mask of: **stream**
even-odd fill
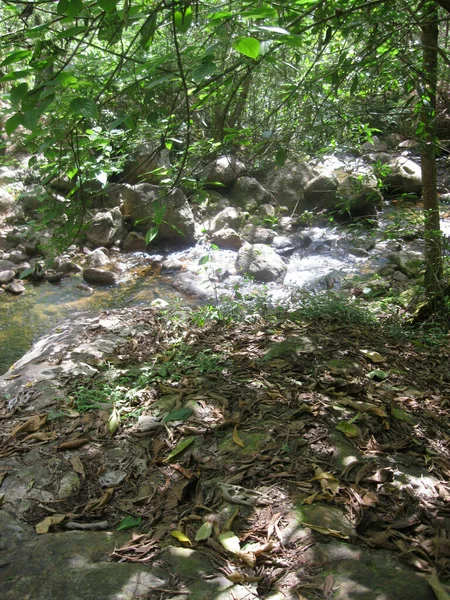
[[[338,290],[349,275],[374,273],[380,267],[387,264],[386,255],[395,242],[383,239],[383,234],[395,219],[396,209],[387,207],[381,215],[379,227],[372,229],[351,229],[340,227],[310,227],[301,231],[302,236],[307,236],[311,241],[307,248],[297,250],[287,257],[288,270],[283,284],[272,283],[258,284],[234,274],[220,282],[220,274],[233,270],[236,253],[228,250],[212,250],[209,245],[200,243],[189,249],[170,253],[166,258],[179,260],[183,265],[183,272],[190,271],[203,280],[204,286],[212,291],[214,297],[233,296],[237,289],[242,296],[264,293],[270,303],[277,305],[288,303],[292,294],[301,289],[317,292],[329,288],[329,278],[332,277],[332,286]],[[81,275],[66,277],[57,286],[46,282],[35,285],[28,283],[24,294],[16,296],[5,293],[0,296],[0,374],[6,372],[16,360],[29,350],[35,341],[65,319],[78,312],[147,305],[157,298],[167,301],[171,308],[178,306],[194,306],[205,302],[176,290],[172,285],[174,274],[161,274],[155,263],[155,256],[146,253],[119,254],[120,268],[119,286],[95,286],[92,294],[76,286],[84,282]],[[441,223],[444,235],[450,236],[450,216],[447,211]],[[420,256],[418,242],[411,241],[408,250]],[[411,207],[411,214],[417,214],[421,207]],[[198,264],[205,255],[209,258],[205,264]]]

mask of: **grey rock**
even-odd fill
[[[191,273],[182,273],[173,280],[172,285],[177,290],[190,296],[191,296],[206,300],[211,300],[214,296],[214,292],[209,282],[204,282],[193,274]]]
[[[353,217],[372,216],[376,216],[377,209],[381,208],[383,197],[377,187],[377,182],[375,178],[365,175],[361,178],[356,174],[348,175],[340,184],[337,192],[341,199],[341,210]]]
[[[242,245],[242,240],[240,236],[234,229],[230,228],[223,228],[213,233],[212,238],[213,243],[217,245],[220,249],[238,250]]]
[[[307,185],[317,175],[306,163],[299,163],[287,162],[284,166],[280,168],[273,173],[272,180],[270,184],[270,190],[281,205],[287,206],[289,210],[293,210],[297,205],[297,213],[303,213],[305,206],[303,199],[303,193]]]
[[[23,252],[19,250],[12,250],[9,254],[9,260],[12,262],[17,265],[18,264],[24,261],[28,258],[26,254]]]
[[[196,238],[194,216],[185,196],[180,189],[176,189],[166,194],[163,189],[150,184],[145,183],[125,188],[123,209],[126,216],[130,218],[137,230],[145,233],[152,227],[155,211],[161,206],[166,207],[162,222],[159,226],[155,242],[167,242],[173,244],[188,245],[194,242]]]
[[[111,271],[106,270],[98,268],[87,268],[83,270],[83,277],[87,283],[92,283],[102,285],[113,285],[117,283],[117,278],[115,274]]]
[[[241,237],[246,241],[250,243],[271,244],[276,235],[276,232],[270,229],[263,227],[251,224],[247,224],[240,232]]]
[[[124,222],[122,214],[119,208],[114,208],[109,211],[101,212],[97,213],[93,218],[86,231],[86,237],[88,241],[96,246],[104,246],[108,247],[114,244],[117,240],[121,239],[125,232]]]
[[[17,295],[21,294],[25,291],[25,287],[21,281],[17,280],[13,280],[12,282],[8,284],[5,288],[5,290],[13,294]]]
[[[13,279],[15,275],[15,271],[13,270],[3,270],[1,271],[0,272],[0,284],[4,284],[8,283]]]
[[[257,214],[262,217],[271,217],[275,216],[275,208],[272,204],[264,203],[266,204],[262,204],[258,207]]]
[[[232,186],[237,180],[246,170],[245,164],[238,158],[231,156],[222,156],[215,160],[210,162],[203,170],[200,177],[205,180],[205,187],[210,187],[214,189],[215,185],[213,185],[218,183],[228,188]]]
[[[247,243],[239,250],[236,261],[236,268],[238,272],[249,274],[257,281],[265,282],[274,281],[281,281],[285,276],[287,269],[286,265],[274,250],[265,244],[249,244]]]
[[[80,273],[84,270],[79,265],[73,262],[70,258],[58,257],[53,262],[53,269],[64,274],[73,274]]]
[[[304,193],[304,199],[310,208],[325,209],[332,209],[336,207],[336,192],[339,183],[337,178],[333,175],[321,174],[314,178],[306,185]]]
[[[162,263],[161,268],[162,272],[175,272],[181,270],[183,266],[182,262],[177,259],[171,258],[166,260]]]
[[[161,146],[153,143],[147,143],[138,148],[133,154],[131,158],[126,165],[124,170],[123,179],[132,184],[143,183],[147,183],[158,184],[166,171],[171,166],[170,159],[170,152],[165,148],[161,148]]]
[[[422,180],[421,167],[413,161],[404,157],[396,157],[390,164],[391,172],[383,180],[383,182],[388,189],[390,193],[394,195],[406,193],[407,194],[416,194],[420,195],[422,191]]]
[[[265,203],[269,203],[272,199],[269,191],[262,186],[262,184],[252,177],[239,177],[233,186],[230,192],[230,195],[234,203],[247,210],[254,205],[258,206]]]
[[[97,248],[88,255],[86,259],[88,264],[92,267],[98,267],[100,268],[110,263],[110,258],[99,248]]]
[[[238,230],[241,226],[244,218],[241,212],[237,210],[233,207],[228,207],[219,212],[216,216],[212,221],[210,228],[211,232],[215,232],[225,228],[230,228],[236,230]]]
[[[127,235],[122,244],[123,251],[127,252],[145,251],[147,246],[146,242],[145,237],[142,233],[131,231]]]
[[[361,145],[361,149],[362,153],[379,152],[386,152],[388,148],[386,144],[380,140],[377,136],[373,136],[372,141],[368,141]]]
[[[17,268],[16,267],[15,263],[9,260],[5,259],[0,259],[0,270],[14,270]]]
[[[15,202],[13,197],[5,188],[0,188],[0,215],[7,215],[13,210]]]

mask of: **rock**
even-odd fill
[[[147,246],[146,242],[145,237],[142,233],[131,231],[127,235],[122,244],[122,251],[128,252],[145,251]]]
[[[152,300],[150,304],[150,306],[161,309],[164,309],[168,307],[169,306],[169,302],[161,298],[157,298],[153,300]],[[141,419],[141,418],[142,417],[138,418]]]
[[[146,233],[153,225],[153,218],[160,207],[165,206],[165,211],[158,229],[157,242],[165,242],[173,244],[188,245],[194,242],[196,238],[194,216],[185,196],[179,188],[167,193],[160,187],[145,183],[133,186],[127,186],[128,190],[124,195],[124,214],[130,218],[137,230]]]
[[[223,156],[210,162],[203,170],[200,176],[205,182],[205,187],[214,189],[219,184],[228,188],[232,186],[237,180],[246,170],[245,164],[238,158],[231,156]]]
[[[389,165],[392,160],[392,155],[384,152],[380,152],[376,153],[372,153],[364,155],[363,159],[367,164],[374,165]]]
[[[365,175],[361,177],[356,174],[352,174],[347,176],[340,184],[338,189],[338,193],[341,199],[341,210],[343,214],[348,214],[352,217],[376,216],[378,210],[381,206],[383,198],[377,186],[376,178]]]
[[[92,267],[102,267],[110,263],[110,259],[101,249],[97,248],[88,255],[86,259],[88,264]]]
[[[183,265],[181,261],[177,259],[176,259],[171,258],[166,260],[162,263],[161,268],[162,272],[174,272],[178,271],[182,269]]]
[[[213,233],[212,238],[213,243],[217,245],[220,249],[238,250],[242,245],[242,240],[240,236],[234,229],[230,228],[223,228]]]
[[[98,268],[87,268],[83,270],[83,277],[86,282],[91,283],[102,285],[113,285],[117,283],[117,277],[113,272]]]
[[[21,205],[26,213],[31,213],[37,210],[41,207],[42,200],[46,194],[44,189],[37,186],[33,186],[28,188],[20,194],[19,199]]]
[[[274,217],[276,213],[275,211],[275,207],[272,205],[267,203],[259,206],[257,212],[258,216],[265,217]]]
[[[286,236],[276,236],[273,240],[272,245],[277,252],[283,256],[287,256],[293,253],[296,249],[292,239]]]
[[[242,213],[237,211],[234,207],[226,208],[219,212],[213,220],[210,226],[210,230],[213,232],[226,228],[237,230],[241,227],[243,221],[243,217]]]
[[[68,258],[62,257],[57,257],[53,262],[53,269],[64,274],[68,274],[72,273],[73,274],[80,273],[84,270],[80,266],[72,261]]]
[[[13,211],[15,203],[13,196],[4,188],[0,188],[0,215],[7,215]]]
[[[17,265],[18,264],[24,261],[28,258],[26,254],[23,252],[19,250],[12,250],[9,254],[9,260],[12,262]]]
[[[7,259],[0,259],[0,270],[15,270],[16,268],[16,264],[11,261]]]
[[[167,170],[171,167],[169,150],[158,145],[149,143],[143,145],[136,150],[131,157],[130,161],[127,162],[123,175],[123,179],[132,184],[147,183],[158,184],[161,180]]]
[[[45,275],[45,279],[50,283],[55,284],[60,282],[63,276],[63,274],[58,272],[50,271],[46,271]]]
[[[25,287],[21,281],[17,280],[13,280],[12,282],[8,284],[5,288],[5,290],[13,294],[17,295],[21,294],[25,291]]]
[[[265,203],[270,203],[271,199],[271,194],[255,179],[251,177],[239,177],[231,189],[230,194],[234,204],[236,204],[245,210],[250,210],[254,205],[258,206]]]
[[[96,246],[104,246],[108,247],[121,238],[125,232],[124,222],[122,214],[119,208],[116,207],[109,211],[101,212],[97,213],[93,218],[86,231],[86,236],[87,240]]]
[[[304,210],[303,193],[308,183],[317,175],[306,163],[294,163],[289,161],[284,166],[280,168],[273,174],[273,178],[270,184],[270,190],[280,204],[287,206],[290,211],[297,207],[296,212],[301,214]]]
[[[371,141],[368,141],[361,145],[361,150],[363,154],[367,153],[376,152],[386,152],[388,148],[386,144],[380,140],[377,136],[373,136]]]
[[[325,209],[332,209],[336,208],[336,192],[339,183],[337,178],[334,175],[320,174],[308,183],[305,188],[304,195],[304,199],[310,208],[316,208],[320,210]]]
[[[1,271],[0,272],[0,284],[4,284],[8,283],[13,279],[15,275],[15,271],[13,270],[3,270]]]
[[[236,261],[236,268],[238,272],[249,274],[257,281],[265,282],[274,281],[281,281],[285,275],[287,270],[287,266],[273,249],[264,244],[246,244],[239,250]]]
[[[391,195],[410,194],[415,194],[420,195],[422,192],[422,180],[421,167],[413,161],[404,157],[397,157],[390,162],[391,172],[382,180]]]
[[[188,295],[196,297],[205,300],[210,300],[214,298],[214,291],[211,286],[210,282],[205,283],[199,278],[192,273],[182,273],[173,280],[172,285],[174,288]]]
[[[276,232],[270,229],[263,227],[251,224],[247,224],[240,232],[241,237],[248,242],[254,244],[258,243],[261,244],[271,244],[276,235]]]

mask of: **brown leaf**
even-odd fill
[[[85,471],[83,464],[81,460],[78,456],[75,456],[70,459],[70,462],[75,472],[81,475],[84,480],[86,476]]]
[[[58,437],[58,433],[56,432],[36,432],[25,437],[22,441],[23,442],[34,440],[44,442],[52,441],[56,439]]]
[[[42,534],[47,533],[52,526],[57,525],[61,523],[66,519],[66,515],[62,514],[55,514],[45,518],[43,521],[38,523],[35,527],[37,534]]]
[[[45,424],[47,419],[47,414],[43,415],[35,415],[29,419],[24,423],[14,428],[11,434],[13,438],[20,433],[31,432],[35,432],[41,428]]]
[[[105,507],[109,503],[113,496],[114,492],[114,488],[108,488],[105,492],[100,498],[94,499],[88,502],[84,508],[84,512],[89,512],[97,510]]]
[[[56,449],[61,451],[64,450],[69,450],[78,448],[90,442],[91,441],[87,438],[84,437],[81,437],[61,443]]]

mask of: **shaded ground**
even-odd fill
[[[443,584],[450,576],[449,457],[450,346],[448,340],[431,349],[398,334],[391,335],[362,316],[340,314],[307,322],[294,315],[255,317],[236,323],[212,323],[197,328],[195,318],[178,315],[163,315],[153,310],[132,309],[109,312],[80,335],[86,351],[78,361],[98,373],[88,377],[62,369],[56,388],[52,379],[43,386],[22,381],[14,393],[3,390],[0,462],[2,536],[0,540],[0,577],[6,598],[78,598],[238,599],[326,598],[366,600],[448,598]],[[104,344],[102,321],[112,317],[123,324],[119,345]],[[46,356],[46,365],[65,365],[65,350]],[[100,342],[108,358],[87,350]],[[14,382],[14,370],[4,378]]]

